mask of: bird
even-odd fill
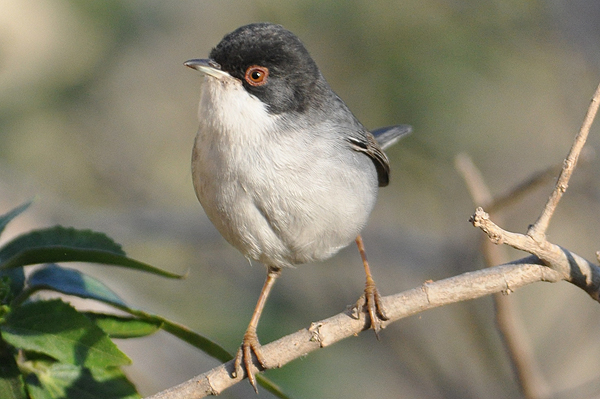
[[[261,22],[243,26],[229,33],[211,50],[208,59],[190,59],[183,64],[204,74],[198,110],[199,126],[192,151],[192,179],[197,197],[209,219],[224,238],[248,259],[260,262],[267,267],[267,276],[235,360],[233,376],[244,371],[254,389],[258,393],[253,367],[255,357],[260,369],[267,368],[257,333],[259,319],[273,285],[284,269],[307,263],[326,260],[354,241],[358,245],[366,275],[365,292],[357,304],[362,302],[376,334],[387,317],[369,267],[360,233],[375,205],[378,188],[389,185],[390,162],[383,150],[411,131],[410,125],[397,125],[369,131],[361,124],[327,82],[303,43],[294,33],[277,24]]]

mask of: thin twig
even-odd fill
[[[576,137],[562,168],[554,189],[537,221],[528,230],[527,235],[512,233],[503,230],[490,220],[489,216],[481,207],[477,209],[471,220],[475,227],[479,227],[487,234],[493,244],[503,243],[536,256],[548,266],[588,292],[595,300],[599,300],[598,289],[600,285],[600,270],[597,266],[586,260],[569,252],[558,246],[547,241],[545,234],[550,221],[561,198],[567,188],[569,180],[576,166],[577,161],[585,143],[600,103],[600,84],[594,95],[581,128]],[[521,382],[526,397],[534,397],[547,396],[547,385],[540,380],[541,375],[534,372]],[[542,180],[543,174],[531,179],[509,197],[504,197],[511,199],[517,194],[528,190],[534,183]],[[514,358],[513,362],[524,360],[525,364],[514,363],[520,371],[536,371],[532,364],[527,364],[528,356]],[[511,334],[504,336],[507,341],[515,337]],[[473,166],[463,161],[462,166],[467,168]],[[472,172],[468,174],[462,173],[466,178],[475,174]],[[481,177],[476,181],[479,185],[484,182]],[[502,317],[499,311],[497,318]],[[500,201],[495,203],[496,209]],[[489,200],[490,208],[493,201]],[[515,343],[508,343],[510,347]]]
[[[539,242],[529,235],[526,235],[505,231],[490,220],[489,216],[482,208],[478,208],[472,217],[471,221],[475,227],[479,227],[490,239],[495,244],[506,244],[516,249],[524,251],[536,256],[541,260],[550,268],[559,273],[563,279],[572,283],[585,290],[595,301],[600,301],[600,268],[588,260],[546,240]]]
[[[497,293],[493,295],[495,311],[496,324],[510,360],[521,391],[525,399],[536,399],[549,397],[549,387],[536,361],[521,319],[517,316],[513,301],[508,296]],[[466,153],[457,155],[455,162],[456,167],[462,176],[476,206],[492,206],[498,203],[491,193],[480,171]],[[488,240],[482,240],[482,251],[487,267],[505,263],[509,261],[504,248],[493,244]],[[538,181],[537,179],[528,179],[529,184],[519,184],[516,191],[523,193],[530,190],[532,184]],[[499,220],[499,216],[495,215],[495,219]]]
[[[576,137],[567,157],[564,162],[563,167],[554,189],[549,198],[541,214],[535,223],[529,229],[527,234],[535,240],[541,243],[545,238],[545,233],[556,208],[562,196],[568,187],[568,183],[575,167],[580,153],[587,139],[589,131],[600,105],[600,84],[594,94],[580,130]]]
[[[459,153],[455,159],[455,167],[460,174],[461,174],[473,201],[476,206],[487,208],[493,203],[494,199],[479,169],[475,165],[473,161],[469,155],[465,153]]]

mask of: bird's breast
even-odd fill
[[[212,83],[204,86],[199,109],[200,126],[195,142],[192,166],[194,184],[197,195],[209,218],[225,238],[245,255],[264,263],[279,267],[328,258],[355,238],[365,223],[375,201],[377,186],[376,170],[368,157],[353,151],[334,135],[299,129],[289,129],[289,123],[282,124],[282,116],[270,115],[262,102],[246,93],[241,85],[230,87],[212,78]]]

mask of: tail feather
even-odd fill
[[[382,149],[385,149],[389,147],[394,144],[403,137],[411,133],[413,128],[409,125],[396,125],[394,126],[384,127],[371,131],[371,132]]]

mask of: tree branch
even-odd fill
[[[522,322],[516,313],[514,303],[508,296],[496,293],[492,296],[494,301],[496,324],[502,339],[523,396],[527,399],[533,399],[546,398],[550,396],[550,388],[537,364],[526,332]],[[493,197],[481,173],[467,154],[459,154],[456,158],[455,164],[457,169],[463,177],[475,205],[478,206],[489,207],[496,210],[495,215],[503,206],[514,202],[528,192],[542,183],[549,175],[548,171],[556,168],[550,168],[542,173],[538,173],[512,189],[499,200]],[[508,257],[504,248],[494,244],[485,238],[482,242],[482,250],[487,268],[508,262]]]
[[[573,273],[567,275],[544,266],[536,257],[532,256],[507,264],[463,274],[435,282],[428,282],[419,287],[397,294],[382,298],[389,320],[382,323],[384,327],[393,322],[429,309],[453,303],[477,298],[495,293],[509,294],[521,287],[538,281],[555,282],[563,280],[574,282],[578,287],[581,280],[568,277],[586,270],[578,267],[579,263],[571,263],[566,259],[582,259],[577,255],[563,249],[565,255],[564,260],[564,268],[574,267]],[[332,317],[313,323],[306,328],[263,346],[262,350],[269,368],[278,368],[315,350],[327,347],[341,340],[356,335],[369,327],[364,313],[359,313],[359,318],[354,317],[350,309]],[[233,369],[233,360],[174,387],[149,397],[148,399],[200,398],[210,395],[217,395],[227,388],[241,381],[246,376],[240,374],[235,378],[231,376]],[[588,294],[591,285],[584,285]],[[596,291],[595,299],[600,297]],[[596,276],[600,275],[594,270]]]
[[[551,218],[559,202],[567,188],[571,176],[576,166],[579,155],[587,139],[589,131],[600,105],[600,84],[594,94],[580,130],[576,137],[567,157],[564,162],[562,170],[559,176],[554,189],[549,198],[541,214],[535,223],[528,230],[527,235],[540,242],[545,239],[545,234]]]
[[[595,301],[600,301],[600,268],[591,262],[578,255],[559,246],[551,243],[546,240],[539,242],[529,235],[525,235],[506,231],[502,229],[489,219],[489,215],[484,212],[482,208],[478,208],[472,217],[471,221],[475,227],[479,227],[483,232],[487,234],[491,241],[496,244],[505,244],[517,249],[530,253],[543,261],[546,266],[559,273],[561,279],[570,282],[586,291]]]

